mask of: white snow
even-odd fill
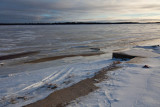
[[[36,101],[46,97],[47,96],[52,92],[56,90],[64,88],[74,84],[82,80],[93,76],[95,72],[98,72],[101,68],[105,67],[110,64],[113,60],[98,60],[96,61],[83,62],[78,63],[70,64],[57,67],[51,67],[37,70],[29,71],[18,73],[11,74],[0,76],[0,84],[1,82],[0,89],[0,106],[7,106],[16,107],[25,105]],[[59,87],[53,90],[48,88],[47,88],[47,84],[55,84]],[[23,98],[17,98],[19,97],[24,97],[28,100],[23,100]],[[11,104],[11,103],[13,99],[15,104]]]
[[[101,88],[88,95],[83,97],[81,97],[73,101],[72,102],[68,107],[160,107],[160,65],[159,67],[160,61],[160,57],[155,57],[153,58],[143,58],[140,63],[125,63],[125,62],[122,64],[123,68],[109,73],[110,79],[97,84],[95,84]],[[149,68],[143,68],[144,65],[148,65],[151,67]],[[160,48],[156,48],[156,52],[158,53],[160,52]],[[148,47],[144,47],[142,48],[148,49]],[[154,50],[155,52],[155,48],[150,48]]]
[[[81,97],[73,101],[68,107],[127,107],[159,107],[160,105],[160,70],[159,72],[160,66],[160,56],[153,57],[143,58],[140,63],[128,63],[124,62],[120,65],[124,68],[107,73],[110,77],[109,79],[95,85],[101,88],[83,97]],[[100,59],[100,60],[85,62],[74,63],[56,67],[52,67],[29,71],[11,74],[0,76],[0,106],[17,107],[25,105],[36,101],[44,98],[48,95],[54,91],[70,86],[84,79],[91,77],[102,68],[110,64],[114,60],[108,60]],[[143,48],[144,50],[148,50],[153,52],[160,53],[160,49],[157,45],[156,49],[155,47],[144,46],[135,48]],[[47,84],[56,84],[58,87],[54,90],[47,88]],[[149,65],[151,68],[143,68],[144,65]],[[10,104],[14,102],[16,104]]]

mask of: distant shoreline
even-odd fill
[[[0,25],[86,25],[101,24],[160,24],[160,22],[142,22],[144,23],[136,22],[60,22],[56,23],[0,23]]]

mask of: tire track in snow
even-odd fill
[[[61,81],[62,80],[66,80],[64,78],[68,76],[75,68],[68,66],[64,67],[66,68],[60,70],[54,71],[55,72],[51,74],[46,77],[40,81],[32,84],[18,91],[15,91],[17,92],[4,96],[7,98],[9,98],[11,96],[17,95],[16,96],[20,94],[21,93],[25,93],[25,92],[29,93],[41,87],[47,83],[51,82],[55,82],[55,84]]]
[[[55,81],[55,83],[61,80],[66,77],[66,76],[70,74],[71,70],[72,72],[73,70],[72,66],[71,68],[69,67],[66,68],[59,71],[55,72],[47,77],[43,79],[43,80],[33,84],[21,90],[22,91],[28,90],[32,88],[35,89],[33,88],[37,88],[44,85],[49,82],[54,81]]]

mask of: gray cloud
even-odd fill
[[[136,1],[132,2],[132,0],[125,2],[125,0],[91,0],[62,0],[13,0],[0,0],[0,22],[44,22],[65,21],[77,21],[89,19],[99,20],[107,18],[113,18],[118,17],[122,19],[127,14],[132,16],[135,14],[147,14],[147,12],[158,14],[158,12],[160,8],[160,4],[156,3],[157,4],[153,3],[144,4],[146,3],[142,0],[143,2]]]
[[[150,10],[156,11],[156,10],[160,11],[160,4],[148,4],[150,5],[145,5],[140,8]]]

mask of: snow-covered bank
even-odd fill
[[[79,98],[73,101],[72,102],[68,107],[75,107],[73,106],[80,107],[130,107],[159,107],[160,105],[160,77],[160,70],[159,72],[160,66],[159,67],[160,61],[160,57],[154,57],[150,58],[142,58],[140,62],[138,63],[124,63],[122,64],[123,68],[115,71],[113,71],[108,74],[111,78],[110,79],[97,84],[97,86],[101,88],[92,93],[84,97]],[[142,48],[146,50],[155,52],[159,53],[160,51],[160,50],[159,46],[142,46],[144,47],[139,47],[137,48]],[[144,65],[147,65],[151,68],[143,68]],[[142,53],[142,55],[144,54],[146,53]]]
[[[83,62],[71,64],[66,65],[57,67],[51,67],[38,70],[34,70],[29,72],[26,71],[26,72],[17,73],[6,75],[0,77],[0,84],[1,82],[0,89],[0,106],[10,106],[15,107],[25,105],[36,101],[46,97],[47,96],[54,91],[60,89],[70,86],[82,80],[93,76],[95,72],[98,72],[101,68],[105,67],[110,64],[113,60],[95,60],[97,61]],[[57,86],[53,89],[52,89],[48,86],[51,84]]]
[[[45,97],[56,90],[62,89],[63,88],[68,87],[84,79],[91,77],[102,68],[110,64],[114,60],[102,59],[104,58],[94,61],[74,63],[56,67],[52,67],[35,70],[29,72],[25,72],[17,73],[6,75],[0,75],[0,81],[1,85],[0,86],[0,106],[6,106],[15,107],[25,105],[36,101]],[[154,102],[148,103],[144,102],[150,99],[156,102],[153,106],[160,105],[156,100],[160,100],[158,91],[154,91],[159,89],[159,72],[158,70],[160,67],[158,66],[160,57],[152,58],[143,58],[141,63],[126,63],[122,64],[123,69],[118,70],[110,72],[110,79],[96,85],[101,88],[93,93],[89,94],[89,96],[82,97],[74,101],[70,106],[109,106],[119,106],[117,105],[126,106],[130,106],[135,104],[135,106],[142,104],[142,106],[149,106]],[[143,50],[147,50],[159,53],[160,49],[159,46],[151,47],[153,46],[138,46],[137,49],[143,48]],[[147,64],[152,67],[148,69],[141,68]],[[145,84],[152,87],[147,88]],[[152,95],[150,97],[144,97]],[[141,100],[146,98],[147,100]],[[155,84],[153,85],[149,83]]]

